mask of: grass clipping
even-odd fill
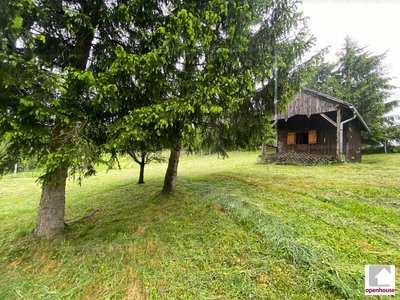
[[[268,215],[253,207],[249,203],[227,196],[223,196],[218,199],[219,203],[223,205],[227,213],[233,218],[249,229],[264,237],[271,245],[271,249],[275,254],[285,258],[293,263],[306,269],[309,274],[308,280],[310,291],[317,285],[322,285],[331,288],[345,298],[353,298],[358,288],[358,284],[362,279],[364,274],[359,273],[346,262],[340,262],[337,257],[335,250],[325,245],[319,244],[309,239],[303,239],[296,233],[294,229],[283,222]]]

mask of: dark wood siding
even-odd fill
[[[348,162],[361,162],[361,130],[369,130],[364,121],[360,122],[361,116],[353,110],[351,104],[324,94],[305,89],[307,90],[295,95],[295,100],[289,104],[286,111],[272,117],[274,120],[278,120],[278,152],[288,152],[292,151],[300,153],[338,157],[339,153],[337,124],[338,116],[341,122],[353,117],[355,112],[358,118],[344,124],[343,133],[343,154]]]
[[[354,120],[344,125],[344,153],[346,156],[346,161],[351,162],[361,162],[361,133],[360,126],[356,123],[358,123],[358,120]]]
[[[336,156],[336,128],[322,117],[319,115],[313,115],[309,118],[306,116],[296,116],[289,118],[287,122],[281,119],[278,123],[278,129],[279,133],[278,138],[278,152],[285,152],[294,151],[300,153]],[[288,132],[298,132],[311,131],[316,129],[317,135],[317,142],[314,144],[300,144],[288,145],[287,142]]]
[[[287,122],[281,119],[278,123],[278,152],[288,152],[293,151],[299,153],[304,153],[320,155],[325,155],[335,157],[336,155],[336,127],[319,115],[313,115],[309,118],[306,116],[296,116],[289,118]],[[361,133],[360,126],[357,124],[358,120],[354,120],[344,125],[343,136],[343,152],[347,162],[361,162]],[[317,144],[288,144],[288,135],[291,133],[314,131],[315,129],[317,133]],[[331,119],[335,119],[336,113],[326,113]]]

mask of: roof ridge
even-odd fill
[[[307,88],[303,88],[303,90],[314,94],[318,96],[323,96],[321,97],[327,98],[327,99],[337,103],[346,105],[347,106],[355,106],[352,103],[342,100],[324,93]]]

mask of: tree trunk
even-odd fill
[[[146,164],[142,163],[140,165],[140,171],[138,184],[143,184],[144,182],[144,171],[145,165]]]
[[[48,176],[42,185],[42,193],[38,211],[37,222],[37,226],[34,230],[34,234],[39,237],[51,238],[56,234],[64,229],[65,225],[64,221],[65,207],[65,191],[66,181],[68,174],[68,165],[64,164],[57,165],[52,172],[48,170],[46,175]],[[52,133],[52,140],[50,149],[50,153],[56,153],[63,142],[60,139],[60,134],[63,126],[59,124],[54,126]]]
[[[261,155],[264,156],[265,154],[265,147],[266,149],[264,139],[262,140],[262,144]]]
[[[61,164],[51,172],[42,187],[42,194],[38,212],[37,222],[37,226],[34,231],[34,234],[40,237],[52,238],[58,232],[63,230],[65,226],[64,220],[65,208],[65,194],[66,180],[68,176],[68,164]],[[70,62],[70,66],[78,70],[85,71],[92,47],[92,43],[94,38],[95,32],[99,22],[99,13],[101,6],[99,3],[82,0],[77,1],[81,7],[81,12],[84,16],[88,17],[91,24],[92,30],[88,30],[86,25],[78,27],[75,33],[75,45],[72,51]],[[50,153],[57,153],[59,149],[65,141],[60,140],[60,136],[63,125],[58,121],[53,129]],[[79,81],[69,85],[69,91],[77,95],[81,94]],[[77,109],[79,108],[79,101],[72,99],[71,105]]]
[[[17,175],[18,164],[15,164],[14,167],[14,179]]]
[[[51,177],[50,182],[43,184],[42,189],[41,201],[40,201],[37,220],[37,226],[34,231],[35,235],[42,237],[51,238],[56,234],[64,229],[65,225],[64,221],[65,207],[65,193],[66,181],[68,174],[68,167],[60,167],[55,170]]]
[[[141,152],[141,162],[139,163],[140,167],[140,171],[138,184],[143,184],[144,182],[144,170],[146,163],[146,157],[147,153],[145,152]]]
[[[180,143],[178,146],[177,146],[171,151],[167,170],[165,177],[164,184],[162,192],[162,194],[169,194],[175,190],[178,166],[181,147]]]

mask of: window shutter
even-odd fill
[[[296,144],[296,133],[294,132],[288,132],[287,140],[287,144],[289,145],[293,145]]]
[[[311,130],[313,131],[309,131],[308,136],[308,140],[309,144],[317,144],[317,130]]]

